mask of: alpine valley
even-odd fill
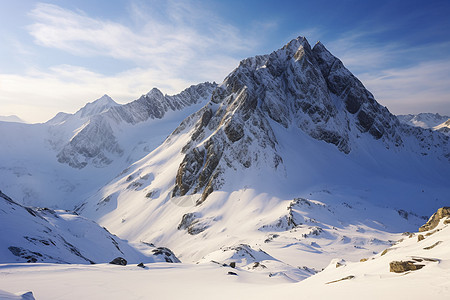
[[[171,97],[155,88],[131,103],[119,105],[106,94],[73,114],[60,113],[43,125],[0,121],[0,179],[0,220],[2,231],[0,238],[0,299],[83,299],[207,298],[270,299],[286,297],[353,299],[364,297],[370,299],[444,297],[450,288],[450,207],[450,176],[449,117],[432,114],[395,116],[382,106],[353,74],[319,42],[312,47],[305,38],[299,37],[270,54],[247,58],[219,84],[207,82],[192,86]]]

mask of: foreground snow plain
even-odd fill
[[[270,277],[243,269],[220,266],[214,263],[204,264],[179,264],[157,263],[150,264],[141,269],[135,265],[121,266],[105,264],[92,265],[36,264],[0,264],[0,290],[18,295],[32,290],[35,299],[209,299],[353,299],[441,299],[447,299],[450,289],[450,226],[442,221],[436,229],[419,233],[426,237],[419,242],[417,233],[406,236],[383,255],[378,254],[362,262],[349,262],[335,260],[323,271],[301,282],[291,283],[281,277]],[[419,270],[402,273],[393,273],[389,271],[389,262],[396,260],[410,260],[419,258],[425,266]],[[6,296],[0,291],[0,299],[28,299],[18,297]],[[238,275],[227,275],[231,271]],[[350,277],[351,279],[337,281],[341,279]],[[336,267],[337,262],[343,266]]]

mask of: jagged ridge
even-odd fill
[[[178,170],[173,196],[180,196],[190,193],[202,193],[202,199],[198,203],[203,202],[210,193],[221,186],[220,174],[227,168],[236,168],[238,163],[246,168],[261,161],[276,168],[284,161],[277,153],[277,140],[272,127],[280,125],[286,128],[297,127],[313,138],[335,145],[342,152],[347,154],[359,146],[357,140],[361,135],[368,135],[384,144],[386,148],[405,146],[404,139],[414,138],[421,144],[421,154],[426,155],[434,151],[442,151],[439,155],[448,157],[448,137],[403,125],[384,107],[377,103],[373,96],[351,72],[319,42],[312,49],[305,38],[299,37],[271,54],[244,59],[240,64],[213,93],[211,100],[198,114],[202,116],[195,126],[191,140],[183,149],[185,156]]]

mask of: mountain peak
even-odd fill
[[[0,116],[0,121],[7,122],[8,122],[25,123],[22,119],[15,115],[11,115],[7,116]]]
[[[110,108],[116,106],[120,105],[111,98],[106,94],[92,102],[88,103],[75,114],[83,118],[88,117],[102,113],[106,111]]]
[[[159,97],[164,97],[164,94],[157,88],[152,88],[146,95],[147,97],[151,97],[152,98],[156,97],[161,98]]]

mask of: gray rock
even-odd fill
[[[171,250],[165,247],[159,247],[153,250],[152,249],[153,255],[159,256],[163,256],[164,260],[169,263],[180,263],[180,261]]]
[[[122,257],[118,257],[114,259],[108,264],[112,264],[125,266],[127,265],[127,261],[123,258]]]

